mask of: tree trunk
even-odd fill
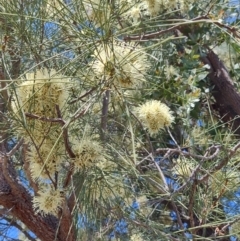
[[[67,204],[65,203],[58,218],[51,215],[43,216],[37,213],[33,210],[32,197],[27,189],[19,182],[16,171],[12,162],[11,158],[8,154],[7,146],[8,134],[10,127],[9,121],[6,117],[5,113],[7,113],[8,107],[8,95],[6,89],[4,91],[5,82],[1,81],[2,90],[0,93],[0,121],[1,125],[0,134],[0,203],[4,208],[8,210],[10,216],[12,216],[16,218],[26,225],[28,229],[32,231],[41,241],[76,241],[75,236],[71,213]],[[4,80],[4,75],[0,70],[0,80]]]
[[[208,76],[213,86],[212,93],[216,101],[215,108],[219,113],[222,119],[225,123],[229,122],[232,130],[236,134],[240,135],[240,117],[239,119],[240,113],[240,95],[234,86],[233,81],[230,76],[227,70],[222,62],[214,52],[211,50],[207,53],[206,57],[202,58],[203,62],[211,67],[210,72]]]

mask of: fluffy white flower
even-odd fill
[[[110,85],[112,83],[116,86],[127,88],[133,88],[141,85],[145,80],[145,76],[146,72],[150,65],[147,59],[147,56],[144,50],[140,47],[136,47],[130,44],[126,44],[114,42],[111,46],[107,45],[100,45],[94,53],[95,60],[93,61],[92,66],[93,71],[98,78],[108,80]]]
[[[73,161],[74,165],[77,170],[82,170],[80,169],[88,168],[92,166],[98,162],[104,160],[104,151],[101,145],[96,141],[95,141],[88,137],[86,137],[78,143],[73,146],[73,150],[76,156]]]
[[[58,211],[62,204],[64,200],[64,196],[62,192],[59,190],[53,190],[49,189],[51,190],[42,190],[38,192],[38,196],[35,196],[33,199],[33,206],[36,212],[40,212],[44,214],[48,214],[57,215]]]
[[[58,147],[52,149],[53,145],[50,145],[52,144],[48,142],[43,144],[42,144],[38,151],[36,150],[34,146],[31,146],[29,151],[27,153],[26,159],[30,164],[30,168],[31,174],[33,179],[44,178],[49,178],[49,176],[53,177],[57,171],[59,171],[60,166],[63,161],[62,156],[62,152],[63,154],[64,150],[61,150],[62,145],[56,146]]]
[[[139,234],[135,234],[131,235],[130,240],[131,241],[143,241],[142,235],[138,233]]]
[[[85,12],[88,19],[92,21],[95,25],[100,27],[105,24],[106,24],[109,19],[110,19],[110,15],[111,11],[110,10],[110,6],[107,2],[99,0],[87,0],[85,1],[84,2]]]
[[[162,0],[146,0],[147,5],[149,13],[150,13],[150,15],[154,16],[158,14],[160,12],[162,5]]]
[[[163,103],[159,101],[155,100],[150,100],[152,101],[148,101],[144,104],[137,108],[136,109],[137,116],[138,116],[144,127],[146,127],[151,135],[152,135],[156,134],[159,130],[164,128],[166,126],[170,126],[174,119],[169,107]]]
[[[17,100],[15,102],[15,110],[19,108],[16,107],[22,108],[23,112],[30,112],[41,116],[43,115],[47,117],[56,117],[56,105],[60,105],[59,106],[62,110],[65,105],[69,95],[68,91],[68,87],[70,87],[70,83],[68,79],[58,74],[53,70],[48,73],[46,69],[41,70],[37,70],[36,74],[30,73],[26,75],[26,80],[22,82],[19,86],[16,91],[17,96]]]
[[[129,21],[133,23],[133,24],[137,24],[143,16],[146,11],[145,12],[146,7],[146,3],[144,2],[140,2],[136,0],[135,1],[131,0],[120,0],[119,6],[120,4],[120,10],[122,14],[122,18],[126,21]]]
[[[69,97],[69,92],[68,90],[71,86],[69,79],[57,73],[53,70],[49,72],[45,69],[42,70],[39,70],[35,73],[30,73],[26,75],[26,80],[21,82],[16,90],[16,95],[15,99],[12,103],[13,112],[16,114],[16,118],[22,121],[15,121],[14,123],[18,129],[16,130],[19,135],[24,137],[29,143],[33,141],[37,144],[41,144],[46,138],[56,140],[59,136],[61,132],[61,128],[58,123],[47,122],[43,120],[39,120],[35,118],[27,117],[24,114],[29,113],[40,117],[57,118],[56,107],[57,104],[61,110],[62,114],[64,115],[66,108],[66,103]]]

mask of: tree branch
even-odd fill
[[[173,32],[174,30],[181,29],[183,26],[192,24],[201,23],[205,23],[214,24],[220,27],[225,29],[234,36],[238,38],[240,38],[240,36],[238,33],[239,30],[237,28],[228,26],[228,25],[221,23],[217,20],[213,20],[206,15],[202,16],[201,16],[188,20],[182,19],[183,22],[179,23],[173,23],[174,26],[171,27],[163,30],[147,33],[129,36],[124,37],[123,40],[126,41],[142,41],[154,39],[170,32]],[[165,25],[167,26],[171,25],[169,24]]]
[[[25,235],[28,240],[32,241],[36,241],[36,239],[29,234],[24,228],[15,221],[12,219],[5,216],[2,218],[7,221],[7,223],[8,221],[10,225],[15,227]]]
[[[71,104],[75,103],[80,100],[87,96],[97,89],[97,87],[94,87],[88,91],[84,94],[69,102],[69,104]]]
[[[227,70],[222,62],[218,57],[212,50],[208,50],[206,57],[202,57],[202,61],[207,64],[211,67],[210,72],[208,76],[213,86],[212,94],[216,100],[216,104],[214,104],[216,110],[218,111],[224,122],[232,121],[233,125],[232,126],[233,130],[236,134],[240,135],[240,118],[239,120],[240,112],[240,93],[236,89],[232,80]]]
[[[39,189],[38,186],[33,179],[31,174],[30,171],[30,163],[27,161],[26,154],[28,146],[29,145],[25,144],[24,143],[22,152],[23,156],[23,164],[24,162],[23,166],[25,173],[30,185],[33,189],[35,194],[37,193]]]
[[[102,109],[101,124],[101,138],[103,142],[105,139],[105,134],[107,127],[107,118],[109,105],[110,91],[111,90],[106,90],[103,97],[103,105]]]
[[[199,183],[203,182],[211,175],[219,170],[227,164],[230,159],[231,158],[235,155],[237,151],[240,147],[240,142],[238,142],[228,153],[223,159],[221,159],[219,163],[215,165],[212,169],[208,171],[209,172],[200,178],[198,180]]]

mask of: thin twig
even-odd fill
[[[18,142],[13,148],[10,152],[7,153],[8,158],[9,158],[14,155],[19,148],[20,148],[24,141],[24,140],[22,137]]]
[[[77,111],[70,119],[70,120],[67,124],[68,125],[72,122],[86,114],[88,110],[92,104],[91,102],[86,108],[81,111]],[[66,126],[66,124],[64,125]]]
[[[41,173],[44,169],[48,177],[54,186],[55,187],[56,187],[56,183],[55,183],[46,167],[44,160],[43,161],[41,154],[40,156],[39,148],[35,142],[32,136],[27,129],[28,136],[30,137],[32,144],[33,144],[38,156],[40,160],[42,165],[43,165],[42,169],[41,169],[39,174],[41,174]]]
[[[192,185],[190,194],[189,199],[188,215],[190,219],[189,218],[190,226],[191,228],[195,227],[194,217],[193,213],[194,214],[193,212],[194,208],[194,202],[195,198],[196,186],[197,186],[195,180]]]
[[[78,101],[82,99],[90,94],[98,88],[96,87],[94,87],[88,91],[84,94],[78,97],[70,102],[68,103],[71,104],[76,103]]]
[[[191,20],[185,21],[181,23],[177,23],[177,24],[169,28],[164,30],[156,31],[150,33],[142,34],[141,36],[137,35],[128,36],[124,37],[124,41],[128,41],[145,40],[153,39],[155,38],[165,34],[171,32],[176,29],[183,25],[186,25],[193,24],[197,21],[201,20],[205,20],[210,19],[205,16],[199,16],[201,17],[197,17]]]
[[[138,166],[146,160],[150,160],[151,156],[152,158],[152,153],[149,154],[149,155],[145,157],[140,161],[138,162],[136,166]]]
[[[66,126],[66,122],[62,119],[62,117],[60,109],[58,105],[56,105],[56,109],[58,118],[62,120],[61,121],[60,123],[62,124],[63,128],[63,137],[66,150],[68,153],[70,158],[75,158],[76,156],[73,152],[69,143],[68,132],[68,130]]]
[[[169,134],[171,138],[175,144],[178,148],[180,151],[181,149],[177,142],[170,131],[171,130],[167,127],[166,126],[167,131]]]
[[[101,138],[103,142],[105,138],[105,134],[107,129],[107,119],[109,106],[110,90],[106,90],[103,98],[103,103],[102,101],[103,105],[102,109],[101,124]]]
[[[193,170],[190,176],[186,182],[176,190],[175,190],[173,194],[178,193],[185,189],[185,187],[187,187],[190,182],[194,179],[196,179],[196,174],[201,166],[202,166],[203,162],[205,162],[207,160],[206,157],[209,151],[209,148],[203,157],[202,155],[202,159],[195,169]],[[212,145],[211,150],[213,147],[217,149],[215,151],[211,156],[212,158],[216,157],[220,150],[220,146],[213,146]],[[199,183],[199,178],[198,181]]]
[[[240,147],[240,142],[238,142],[228,153],[226,157],[224,158],[209,171],[208,172],[208,173],[203,176],[197,180],[199,181],[197,182],[203,182],[211,175],[219,170],[224,166],[227,164],[230,159],[231,158],[235,155],[237,151]]]
[[[75,120],[80,117],[84,115],[87,111],[91,105],[90,103],[85,109],[79,112],[76,112],[74,116],[72,117],[68,123],[64,120],[63,121],[62,115],[60,109],[58,105],[56,105],[57,118],[40,117],[40,116],[33,114],[29,113],[25,113],[25,114],[27,117],[39,120],[48,122],[59,123],[62,127],[62,133],[65,147],[68,154],[71,159],[74,159],[76,156],[72,150],[72,149],[69,142],[68,133],[68,125]],[[71,167],[68,172],[65,179],[64,183],[64,187],[66,187],[69,183],[70,179],[73,174],[73,169],[75,168]],[[52,182],[55,184],[56,186],[56,182]]]
[[[169,195],[164,188],[160,186],[160,184],[153,179],[149,177],[144,177],[157,189],[158,189],[161,194],[164,194],[168,196],[166,197],[171,197]]]
[[[69,143],[68,132],[67,125],[66,127],[65,121],[62,122],[63,128],[63,134],[64,144],[67,152],[70,158],[72,159],[76,158],[76,156],[72,150],[72,149]],[[65,178],[64,185],[63,183],[64,188],[67,187],[70,181],[74,171],[74,166],[71,165]],[[58,105],[56,105],[56,109],[58,118],[62,119],[62,117],[60,109]]]
[[[23,166],[25,173],[30,185],[33,189],[35,194],[37,193],[39,189],[38,190],[38,186],[33,179],[31,174],[30,171],[30,163],[27,161],[26,154],[28,146],[29,145],[25,144],[24,143],[22,152],[23,154],[23,164],[24,162]]]
[[[154,232],[157,232],[159,236],[163,236],[164,238],[168,238],[168,240],[176,241],[180,241],[180,239],[175,238],[171,236],[171,235],[161,231],[158,229],[155,230],[154,228]],[[141,223],[138,221],[131,219],[132,220],[128,220],[130,221],[136,226],[144,227],[148,229],[146,230],[151,230],[152,228],[151,224],[150,226],[142,222]]]
[[[10,225],[15,227],[16,228],[26,236],[27,240],[31,241],[35,241],[36,239],[30,235],[28,231],[25,231],[27,230],[23,227],[12,218],[11,218],[4,216],[3,219],[7,221],[7,223],[8,221]]]
[[[72,178],[72,176],[74,172],[74,164],[71,164],[69,168],[68,172],[65,178],[64,185],[63,183],[63,188],[66,188],[69,184]]]
[[[175,23],[177,24],[167,29],[153,32],[150,33],[135,35],[123,37],[124,41],[143,41],[151,39],[153,39],[160,36],[173,31],[177,29],[182,26],[192,24],[203,22],[204,23],[211,23],[223,28],[227,29],[228,32],[232,33],[235,37],[240,38],[240,37],[237,32],[238,32],[238,29],[234,27],[231,27],[218,21],[210,19],[209,17],[205,15],[206,16],[200,16],[195,18],[191,20],[185,21],[181,23]]]
[[[181,217],[179,213],[178,209],[175,203],[171,200],[170,202],[173,208],[174,212],[175,212],[177,217],[177,221],[180,227],[180,229],[182,229],[183,231],[184,228]]]
[[[63,123],[63,122],[62,118],[51,118],[39,116],[31,113],[25,113],[25,116],[30,118],[39,120],[47,122],[59,123]]]
[[[145,137],[146,135],[147,139],[150,149],[150,154],[151,152],[153,156],[155,156],[155,152],[153,147],[152,144],[152,143],[149,136],[147,132],[143,126],[142,123],[132,111],[130,111],[131,115],[135,118],[140,125],[144,131],[145,133]]]
[[[227,224],[221,228],[221,230],[224,234],[226,231],[229,227],[230,226],[239,221],[240,219],[240,217],[237,218]]]
[[[156,153],[165,152],[170,152],[171,154],[176,153],[186,157],[190,157],[200,159],[204,159],[205,161],[210,160],[216,157],[219,151],[221,146],[215,146],[216,150],[212,155],[206,157],[201,155],[198,155],[187,152],[182,151],[181,148],[179,151],[179,149],[163,148],[158,148],[156,151]]]
[[[154,161],[153,157],[152,155],[152,159],[151,157],[153,163],[154,163],[156,167],[163,182],[165,187],[166,191],[169,192],[169,187],[167,183],[166,179],[161,169],[158,164]]]

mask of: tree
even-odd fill
[[[1,233],[4,240],[13,240],[5,226],[19,229],[19,240],[67,241],[86,240],[228,240],[239,238],[239,163],[240,107],[238,54],[240,50],[239,42],[240,36],[237,18],[229,24],[228,17],[237,13],[237,8],[223,0],[205,1],[117,0],[113,1],[97,0],[42,0],[38,1],[0,0],[1,60],[0,125],[1,148],[0,177]]]

